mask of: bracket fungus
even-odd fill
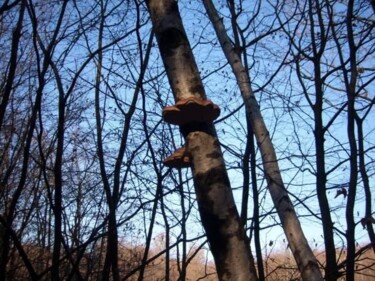
[[[163,118],[165,122],[176,125],[184,125],[192,122],[205,123],[209,123],[216,119],[220,114],[220,108],[210,100],[204,100],[193,97],[190,97],[185,99],[179,100],[176,104],[172,106],[168,106],[163,109]],[[186,168],[191,166],[191,160],[189,156],[186,151],[187,148],[183,147],[176,150],[173,154],[166,158],[163,162],[167,167],[176,168]]]
[[[210,100],[204,100],[198,99],[194,97],[190,97],[179,101],[173,106],[168,106],[163,109],[163,117],[166,122],[172,124],[178,125],[182,125],[186,124],[190,122],[200,122],[207,123],[211,122],[217,118],[220,114],[220,108]]]
[[[177,149],[173,154],[168,157],[163,161],[165,166],[172,168],[187,168],[191,166],[191,164],[190,157],[187,155],[185,147],[180,147],[182,148]]]

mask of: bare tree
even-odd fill
[[[205,6],[208,13],[213,24],[220,43],[236,77],[245,104],[248,117],[262,155],[265,177],[268,183],[268,187],[290,246],[304,280],[323,280],[315,257],[309,246],[307,241],[304,235],[298,219],[283,183],[280,170],[277,163],[276,154],[267,129],[260,112],[259,107],[252,90],[249,76],[241,63],[241,59],[235,50],[216,11],[211,1],[204,1]]]
[[[307,1],[301,5],[286,6],[285,14],[295,13],[291,24],[284,26],[285,35],[289,38],[292,48],[291,57],[286,64],[295,69],[297,78],[300,83],[306,102],[300,101],[292,106],[299,107],[301,113],[303,105],[308,105],[313,116],[312,132],[314,136],[315,149],[313,154],[314,160],[306,152],[302,152],[301,156],[308,160],[312,175],[316,178],[316,188],[324,239],[326,263],[324,267],[326,280],[337,280],[341,275],[350,271],[354,279],[355,249],[355,231],[356,223],[353,218],[358,183],[357,142],[355,134],[355,125],[353,120],[348,123],[348,129],[344,138],[338,137],[338,129],[346,113],[353,118],[359,111],[354,107],[355,101],[349,110],[349,100],[343,97],[352,91],[354,96],[360,96],[373,79],[372,74],[366,75],[358,86],[356,76],[346,69],[349,64],[351,70],[363,63],[366,66],[368,58],[373,52],[370,47],[370,52],[364,51],[367,41],[372,37],[370,28],[367,23],[365,6],[369,6],[363,2],[356,7],[350,8],[350,4],[337,13],[338,2],[316,1]],[[350,231],[341,229],[335,221],[341,212],[342,207],[337,208],[330,195],[333,189],[337,192],[335,198],[343,198],[346,202],[346,217],[349,218],[347,227]],[[338,262],[341,254],[337,249],[337,240],[341,235],[346,241],[350,236],[351,253],[348,266],[345,262]],[[347,165],[351,167],[349,179],[340,183],[334,183],[336,177],[347,169]],[[347,25],[352,25],[356,18],[362,18],[361,22],[354,23],[357,33],[351,32]],[[347,195],[350,189],[354,190],[350,199]],[[353,155],[347,154],[346,150],[355,151]],[[331,161],[340,155],[337,162]],[[354,47],[356,39],[359,44]],[[344,141],[347,136],[350,142]],[[342,149],[334,149],[336,145]],[[351,82],[352,89],[348,89]],[[350,16],[353,20],[347,21]],[[309,211],[314,217],[314,212]]]
[[[203,5],[210,6],[210,1],[136,1],[114,0],[88,1],[49,1],[7,0],[0,3],[0,279],[35,280],[207,280],[228,279],[261,280],[301,278],[300,270],[292,255],[297,249],[283,235],[283,226],[288,229],[287,218],[298,218],[304,228],[316,227],[318,236],[305,233],[328,279],[342,278],[346,274],[355,278],[373,275],[373,209],[371,189],[374,175],[373,112],[373,23],[369,1],[351,1],[349,6],[341,1],[256,1],[249,5],[246,1],[217,0],[218,21],[211,21]],[[254,265],[249,245],[255,248],[256,261]],[[227,30],[215,34],[212,24]],[[296,231],[287,231],[286,236],[300,232],[298,220]],[[347,220],[355,232],[347,232]],[[351,201],[344,196],[349,190]],[[286,210],[287,216],[276,216]]]

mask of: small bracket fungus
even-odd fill
[[[168,106],[163,109],[163,117],[165,121],[171,124],[179,125],[183,125],[192,122],[200,122],[207,123],[211,122],[217,118],[220,114],[220,108],[210,100],[203,100],[192,97],[178,101],[174,106]]]
[[[363,229],[365,229],[367,224],[370,223],[375,224],[375,220],[371,215],[369,216],[368,216],[364,218],[360,219],[362,220],[360,221],[363,227]]]
[[[191,164],[190,157],[187,155],[185,147],[180,147],[182,148],[177,149],[173,154],[166,158],[163,162],[165,166],[172,168],[187,168],[191,166]]]

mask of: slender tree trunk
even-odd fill
[[[18,52],[19,42],[21,38],[21,33],[23,25],[23,19],[25,12],[26,3],[22,2],[20,6],[20,10],[18,20],[15,28],[13,32],[12,44],[10,54],[9,65],[9,69],[8,74],[1,88],[2,88],[0,94],[1,98],[0,109],[0,131],[2,131],[3,120],[5,115],[6,108],[12,91],[17,65]],[[11,222],[5,220],[4,222],[0,222],[0,280],[5,279],[6,275],[6,267],[8,260],[9,244],[10,234]],[[5,185],[5,181],[3,184]]]
[[[66,109],[66,101],[69,95],[69,92],[65,95],[62,81],[57,70],[55,65],[51,59],[48,59],[49,64],[54,72],[59,95],[58,108],[57,140],[56,153],[54,167],[54,200],[53,204],[54,220],[54,240],[52,261],[51,280],[58,280],[60,277],[60,263],[61,247],[63,242],[62,227],[62,217],[63,213],[62,196],[62,186],[63,188],[62,172],[64,148]]]
[[[16,73],[17,66],[18,52],[19,45],[22,34],[23,20],[25,12],[26,4],[24,0],[20,4],[20,9],[18,18],[17,23],[15,27],[13,32],[12,43],[10,54],[9,63],[9,69],[7,75],[4,79],[5,81],[0,85],[1,89],[0,96],[1,96],[0,111],[0,131],[4,131],[3,124],[5,113],[8,103],[11,94],[13,90],[13,86]],[[12,225],[13,218],[13,214],[11,214],[10,219],[3,219],[6,221],[0,223],[0,280],[5,279],[6,275],[6,266],[8,262],[8,256],[10,244],[10,233]],[[9,211],[7,215],[5,212],[4,217],[9,216]],[[2,184],[6,185],[6,180]],[[14,5],[17,5],[16,1]]]
[[[60,267],[60,259],[61,247],[63,238],[62,233],[62,211],[63,213],[62,204],[62,165],[64,148],[65,114],[65,99],[63,90],[59,84],[59,97],[58,112],[59,116],[58,121],[57,138],[57,142],[56,155],[54,167],[54,200],[53,204],[54,220],[54,241],[52,263],[51,280],[59,280],[60,274],[59,275]]]
[[[265,279],[264,266],[263,261],[262,248],[260,238],[260,222],[259,213],[260,215],[259,208],[259,197],[257,179],[256,168],[255,146],[253,133],[252,129],[249,133],[251,152],[250,158],[251,168],[250,166],[251,172],[251,176],[252,182],[251,182],[253,194],[253,225],[254,241],[257,261],[258,275],[260,281],[264,281]]]
[[[0,238],[2,245],[2,249],[0,249],[1,254],[0,261],[0,280],[6,280],[8,256],[10,248],[10,241],[12,226],[15,217],[16,207],[19,202],[18,201],[24,189],[27,179],[27,175],[29,167],[30,149],[36,125],[37,115],[40,110],[41,106],[43,92],[45,85],[44,78],[48,68],[48,64],[44,60],[43,66],[43,70],[40,74],[39,87],[37,91],[30,118],[25,143],[23,150],[23,159],[21,163],[22,167],[20,175],[20,180],[15,191],[14,192],[11,200],[8,205],[8,209],[6,214],[5,221],[0,222],[5,226],[4,232],[4,236]]]
[[[327,178],[325,160],[325,145],[324,147],[326,129],[323,124],[323,98],[324,94],[323,87],[323,83],[321,71],[321,58],[325,49],[326,43],[326,32],[322,17],[321,4],[317,1],[313,1],[309,0],[309,15],[311,30],[310,32],[313,56],[314,72],[315,100],[315,104],[311,103],[308,93],[304,92],[314,113],[314,129],[316,156],[316,161],[317,165],[316,170],[316,183],[317,195],[321,213],[326,256],[325,277],[326,281],[335,281],[338,277],[338,269],[336,259],[336,250],[334,241],[333,224],[330,211],[330,208],[326,192]],[[318,21],[314,17],[314,11],[318,18]],[[318,41],[322,43],[319,46],[316,42]]]
[[[349,140],[350,152],[350,172],[348,194],[346,210],[347,229],[346,233],[347,245],[347,252],[346,275],[346,281],[354,281],[355,267],[355,228],[356,224],[354,218],[354,210],[356,194],[356,189],[358,174],[357,169],[357,148],[355,134],[355,123],[354,119],[355,111],[354,106],[355,100],[354,95],[354,91],[350,91],[348,94],[348,120],[347,131]]]
[[[350,54],[350,70],[346,74],[346,86],[348,103],[347,132],[349,142],[350,152],[349,160],[350,164],[350,172],[348,193],[346,209],[347,232],[346,230],[347,248],[346,279],[348,281],[355,281],[355,229],[356,225],[354,217],[354,211],[356,195],[358,175],[357,146],[355,131],[355,118],[356,112],[355,107],[356,87],[358,71],[357,73],[356,48],[354,38],[353,23],[352,21],[354,5],[354,0],[350,0],[348,3],[347,18],[346,17],[349,50]]]
[[[147,264],[148,255],[150,251],[153,233],[153,231],[156,219],[158,203],[159,203],[159,199],[162,195],[162,179],[160,175],[157,181],[157,185],[155,194],[155,198],[153,204],[149,227],[147,234],[144,253],[142,259],[141,266],[138,277],[138,281],[142,281],[144,278],[144,276]]]
[[[245,103],[246,113],[249,117],[262,157],[264,170],[270,193],[277,211],[290,247],[295,258],[303,280],[321,280],[323,279],[316,259],[305,237],[291,201],[285,188],[283,183],[278,165],[276,154],[269,134],[260,111],[259,106],[251,89],[250,78],[231,42],[226,32],[224,25],[211,0],[204,0],[203,2],[217,35],[225,55],[232,68],[235,75],[243,98]]]
[[[165,204],[164,199],[164,195],[163,193],[160,197],[160,206],[165,226],[165,239],[164,243],[166,251],[165,254],[165,281],[169,281],[171,276],[170,275],[170,253],[169,249],[170,243],[170,230],[171,228],[168,220],[168,216],[166,212]],[[179,252],[177,247],[177,266],[179,266],[180,265],[179,260]],[[180,275],[180,280],[185,280],[184,275],[185,277],[184,270]]]
[[[96,119],[97,141],[97,152],[99,160],[101,178],[103,182],[103,187],[105,191],[108,208],[108,228],[106,250],[104,263],[102,271],[101,280],[106,281],[110,280],[110,274],[112,269],[112,279],[115,281],[119,280],[118,263],[118,238],[116,216],[116,208],[117,206],[116,197],[112,191],[110,183],[107,175],[107,171],[105,166],[103,141],[102,134],[102,117],[100,111],[101,107],[100,100],[100,90],[102,71],[103,54],[102,50],[103,42],[103,37],[105,17],[104,18],[105,10],[104,4],[101,1],[102,17],[100,22],[98,38],[98,51],[95,88],[95,111]]]
[[[314,109],[315,121],[315,128],[314,133],[315,137],[316,159],[317,166],[316,181],[317,195],[321,213],[324,239],[326,255],[325,278],[328,281],[333,281],[338,279],[338,269],[336,259],[336,252],[333,233],[333,224],[331,216],[330,209],[326,192],[326,184],[327,180],[325,168],[324,135],[321,112],[322,108],[322,102],[318,106],[316,105]],[[317,97],[320,95],[316,92]]]
[[[17,57],[18,59],[18,55],[19,43],[22,35],[21,33],[23,25],[23,20],[25,12],[26,5],[25,1],[21,1],[20,6],[20,10],[18,19],[16,27],[14,28],[9,63],[9,69],[8,74],[4,83],[4,89],[1,89],[0,96],[1,96],[0,111],[0,132],[2,129],[3,121],[6,109],[12,90],[18,62]]]
[[[259,197],[257,180],[256,169],[256,152],[254,139],[254,135],[249,118],[247,116],[247,142],[244,157],[243,170],[244,178],[243,182],[244,184],[243,188],[244,188],[243,194],[241,216],[241,220],[246,227],[247,216],[247,209],[250,184],[251,185],[253,194],[253,210],[252,229],[254,237],[255,252],[256,252],[257,269],[259,281],[265,281],[265,276],[263,262],[262,249],[260,239],[259,201]],[[250,181],[250,174],[251,176],[251,184]]]
[[[254,152],[253,146],[254,144],[252,131],[248,131],[248,133],[246,142],[246,146],[243,157],[242,169],[243,177],[243,183],[241,212],[240,215],[242,223],[246,229],[247,224],[248,214],[249,189],[250,189],[250,157],[254,155],[251,154]],[[256,209],[260,207],[258,205],[254,205],[254,211],[255,213]],[[251,166],[252,169],[254,167],[252,166]],[[248,126],[248,130],[250,126]]]
[[[220,280],[257,280],[256,273],[246,235],[235,204],[217,135],[212,123],[191,123],[180,126],[187,143],[187,149],[191,156],[193,177],[201,219],[215,260],[218,275]],[[176,102],[186,98],[206,99],[204,88],[186,35],[178,9],[177,0],[148,0],[147,3],[163,61]]]
[[[322,99],[323,95],[316,91],[316,96],[321,98],[319,102],[314,106],[315,124],[314,134],[315,136],[316,160],[317,166],[316,181],[317,195],[322,217],[323,226],[323,231],[326,255],[325,278],[326,280],[331,281],[337,280],[338,276],[338,271],[336,259],[336,252],[333,233],[333,224],[331,216],[330,209],[326,192],[326,184],[327,180],[325,168],[324,132],[322,120]]]
[[[356,120],[358,136],[358,150],[359,164],[359,168],[363,182],[364,189],[365,193],[365,209],[364,226],[367,229],[372,248],[375,254],[375,236],[372,219],[372,196],[371,192],[369,179],[368,174],[366,169],[365,154],[364,143],[363,124],[363,120],[356,114]]]

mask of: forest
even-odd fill
[[[375,280],[375,209],[375,1],[371,0],[201,0],[0,0],[0,281],[25,280],[103,281],[136,280],[169,280],[334,281]]]

